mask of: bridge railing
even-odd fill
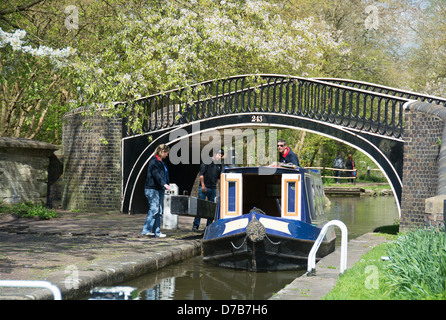
[[[279,75],[243,75],[208,81],[187,87],[160,93],[126,103],[128,136],[139,132],[132,130],[131,122],[141,123],[143,132],[154,131],[216,116],[227,115],[239,113],[274,113],[294,115],[396,138],[400,138],[402,134],[403,122],[403,104],[411,100],[401,97],[394,97],[390,95],[318,80]]]
[[[348,79],[326,78],[313,78],[316,80],[342,85],[369,91],[374,92],[381,93],[397,97],[402,97],[408,99],[421,101],[446,106],[446,99],[441,97],[418,93],[411,91],[375,84],[366,82],[352,80]]]

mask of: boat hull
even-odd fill
[[[203,240],[203,256],[204,260],[217,266],[252,271],[266,271],[293,270],[306,268],[308,255],[321,229],[298,221],[282,220],[252,214],[241,217],[250,221],[247,226],[224,234],[220,231],[228,228],[224,226],[227,222],[234,224],[238,220],[230,221],[224,221],[214,222],[214,226],[211,225]],[[335,250],[335,236],[328,236],[321,244],[316,257],[318,260]],[[279,223],[286,223],[289,231],[272,229],[273,226],[280,226]],[[243,226],[242,221],[238,224]],[[272,222],[268,220],[277,220]]]

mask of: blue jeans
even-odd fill
[[[336,177],[341,177],[341,171],[335,171],[335,175]],[[337,178],[335,180],[336,183],[339,183],[339,179]]]
[[[159,236],[161,232],[160,233],[161,217],[163,212],[164,198],[164,190],[149,189],[145,189],[145,194],[147,198],[150,207],[144,224],[142,234],[153,233],[157,236]]]
[[[210,201],[215,202],[216,193],[216,189],[211,189],[207,188],[207,192],[205,193],[202,192],[202,188],[203,187],[199,186],[198,198],[201,199]],[[200,224],[201,218],[197,217],[194,220],[193,224],[193,228],[197,228],[198,229]],[[207,226],[213,222],[213,219],[207,219]]]

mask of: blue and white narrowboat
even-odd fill
[[[214,222],[207,227],[203,239],[203,257],[205,261],[223,267],[256,271],[269,271],[298,269],[306,267],[308,255],[323,226],[327,221],[325,209],[325,197],[321,178],[318,171],[303,168],[263,167],[235,167],[224,169],[221,175],[220,184],[220,194],[217,202]],[[330,253],[335,249],[335,233],[332,228],[327,233],[318,251],[317,260]]]

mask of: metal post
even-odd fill
[[[62,300],[62,296],[60,291],[58,287],[47,281],[29,280],[0,280],[0,287],[15,287],[36,288],[42,288],[49,289],[52,293],[54,297],[54,300]]]
[[[338,220],[332,220],[324,225],[309,254],[308,259],[307,272],[307,276],[315,274],[316,260],[316,254],[325,235],[329,227],[334,225],[338,226],[341,230],[342,234],[341,243],[341,249],[340,272],[341,274],[346,270],[347,266],[347,249],[348,233],[347,228],[343,222]]]

